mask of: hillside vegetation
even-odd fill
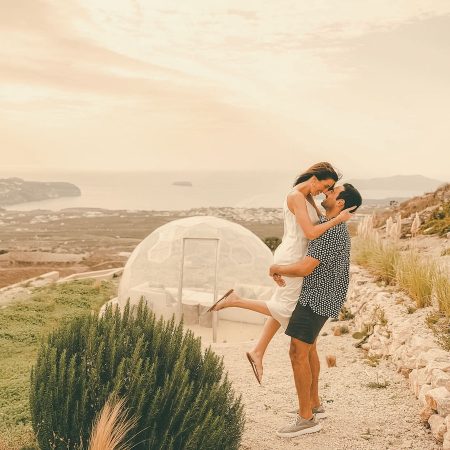
[[[419,233],[431,235],[437,235],[444,236],[450,232],[450,182],[440,187],[436,191],[412,198],[403,202],[398,205],[393,205],[391,209],[376,214],[374,224],[377,227],[381,227],[386,224],[386,220],[390,217],[400,214],[402,219],[402,237],[407,236],[410,231],[411,225],[416,213],[419,215],[421,222]]]

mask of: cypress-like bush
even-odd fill
[[[195,450],[220,449],[237,449],[243,432],[244,420],[241,399],[235,397],[223,368],[222,360],[209,349],[202,353],[200,339],[173,321],[157,320],[141,300],[139,307],[131,309],[128,304],[123,313],[109,307],[103,317],[91,316],[75,319],[51,334],[41,348],[31,375],[30,404],[33,426],[41,449],[75,449],[82,445],[86,448],[94,419],[110,396],[125,398],[129,414],[137,418],[137,426],[129,433],[130,447],[137,449],[191,449]]]

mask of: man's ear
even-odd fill
[[[345,200],[343,199],[338,199],[336,202],[337,204],[341,209],[342,211],[345,207]]]

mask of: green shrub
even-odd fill
[[[182,324],[157,320],[141,301],[139,307],[131,310],[127,304],[122,316],[117,309],[108,308],[104,316],[99,318],[95,315],[75,319],[50,335],[41,348],[31,376],[30,402],[33,427],[42,450],[76,448],[81,444],[86,448],[93,420],[111,395],[124,398],[130,414],[138,419],[138,425],[130,432],[129,443],[133,449],[237,449],[242,435],[244,422],[241,399],[235,397],[225,373],[223,377],[223,362],[209,349],[202,353],[200,340],[189,331],[183,332]]]
[[[103,304],[116,294],[117,288],[113,281],[102,281],[100,286],[94,287],[93,280],[87,279],[66,283],[58,283],[37,288],[32,288],[32,295],[24,294],[21,299],[17,299],[0,309],[0,450],[20,450],[24,447],[29,448],[36,445],[30,416],[29,397],[31,362],[35,361],[43,338],[57,327],[77,316],[88,314],[92,310],[98,311]]]

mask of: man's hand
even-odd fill
[[[272,277],[276,274],[278,273],[278,269],[277,271],[278,265],[274,264],[272,266],[271,264],[269,271],[269,275]]]
[[[277,285],[281,287],[285,287],[286,284],[284,279],[279,275],[278,274],[274,274],[272,277],[277,284]]]
[[[341,211],[337,217],[337,218],[340,223],[345,222],[351,219],[354,215],[353,213],[356,208],[356,206],[355,206],[348,208]]]

